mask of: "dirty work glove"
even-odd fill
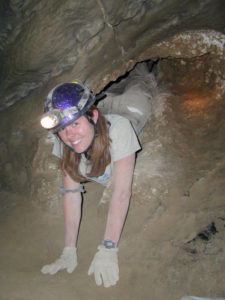
[[[99,286],[103,284],[105,288],[106,287],[109,287],[115,285],[119,279],[119,270],[117,252],[118,252],[118,248],[106,249],[103,245],[99,245],[101,246],[98,246],[98,251],[95,255],[93,260],[88,271],[88,275],[92,275],[94,272],[95,280],[96,284]]]
[[[48,274],[52,275],[56,273],[61,270],[66,269],[68,273],[72,273],[76,267],[77,265],[77,259],[76,248],[74,247],[65,247],[59,259],[48,265],[43,266],[41,270],[42,273],[44,274]]]

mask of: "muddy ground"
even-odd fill
[[[215,102],[212,94],[200,91],[189,93],[176,91],[168,100],[166,119],[168,126],[149,127],[148,134],[142,136],[143,142],[148,141],[160,133],[165,152],[169,152],[172,159],[165,175],[166,193],[161,182],[155,181],[155,185],[146,181],[146,187],[152,184],[153,192],[161,189],[162,197],[156,193],[156,197],[150,197],[146,202],[142,194],[134,191],[126,224],[121,241],[119,253],[120,280],[117,286],[106,289],[95,285],[94,279],[86,274],[104,230],[106,206],[98,204],[103,190],[99,185],[92,183],[87,184],[83,208],[83,215],[78,248],[78,267],[71,275],[63,271],[55,275],[44,275],[39,271],[43,265],[52,261],[59,256],[63,246],[63,219],[60,210],[54,214],[44,209],[35,200],[7,192],[1,192],[0,234],[0,300],[63,300],[115,299],[132,300],[178,300],[185,295],[225,297],[225,153],[224,98]],[[166,178],[170,173],[170,181]]]

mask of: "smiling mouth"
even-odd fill
[[[74,146],[81,142],[81,139],[77,140],[70,143]]]

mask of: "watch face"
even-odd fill
[[[109,249],[116,248],[116,243],[110,240],[105,240],[104,239],[103,244],[105,247],[105,248]]]

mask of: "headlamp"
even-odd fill
[[[78,111],[77,107],[71,107],[63,110],[55,109],[54,109],[44,114],[41,119],[41,124],[43,128],[47,129],[51,129],[55,127],[60,124],[60,123],[64,117],[68,117],[67,118],[72,120],[74,116],[74,114],[78,113],[79,109]]]
[[[40,122],[41,122],[41,126],[46,129],[51,129],[58,125],[60,122],[62,118],[62,116],[59,110],[53,110],[48,112],[43,115]]]

